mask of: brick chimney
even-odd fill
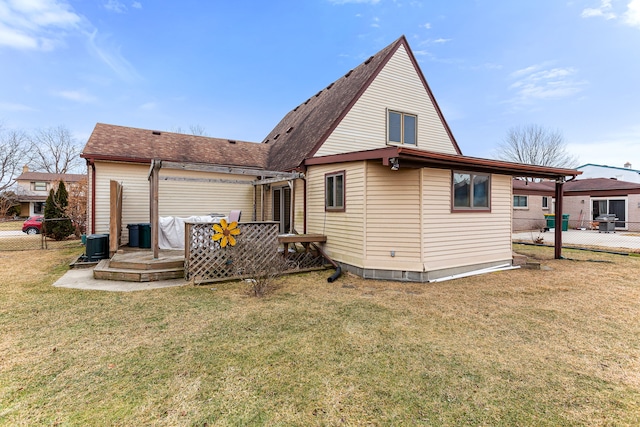
[[[632,165],[630,162],[626,162],[624,165],[624,168],[631,169]]]
[[[28,165],[24,164],[26,165],[23,166],[22,173],[26,173],[29,172],[29,168]]]

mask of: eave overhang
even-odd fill
[[[526,177],[557,180],[569,177],[573,178],[583,173],[574,169],[548,167],[508,162],[496,160],[472,157],[455,154],[440,153],[399,146],[390,146],[385,148],[349,153],[310,158],[305,160],[305,166],[324,164],[380,159],[385,166],[395,163],[396,158],[399,168],[418,168],[427,167],[509,175],[515,177]]]

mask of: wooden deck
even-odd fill
[[[138,282],[145,282],[180,278],[184,277],[184,252],[181,250],[160,250],[158,258],[153,258],[153,252],[149,249],[144,250],[134,249],[125,249],[121,248],[111,259],[102,260],[94,269],[94,278],[99,279]]]

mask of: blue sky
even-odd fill
[[[579,162],[621,166],[628,161],[640,169],[640,0],[439,1],[431,0],[165,1],[125,0],[0,0],[0,122],[4,127],[27,130],[65,125],[83,145],[97,122],[152,129],[188,131],[190,126],[201,126],[209,136],[260,142],[287,112],[404,33],[464,155],[492,158],[496,146],[512,126],[535,124],[561,131]]]

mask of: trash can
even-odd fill
[[[92,234],[87,236],[86,247],[86,255],[89,262],[95,262],[100,260],[109,258],[109,234]]]
[[[139,235],[140,243],[139,248],[151,248],[151,223],[138,223],[139,229]]]
[[[555,227],[555,214],[544,214],[544,216],[546,220],[546,228],[550,229],[554,229]]]
[[[550,229],[556,228],[555,227],[555,214],[545,214],[546,223],[546,227]],[[562,217],[562,222],[561,226],[563,232],[568,230],[569,217],[571,216],[568,214],[563,214]]]
[[[129,241],[128,245],[131,247],[140,247],[140,242],[139,225],[141,224],[129,224],[127,225],[129,236]]]

